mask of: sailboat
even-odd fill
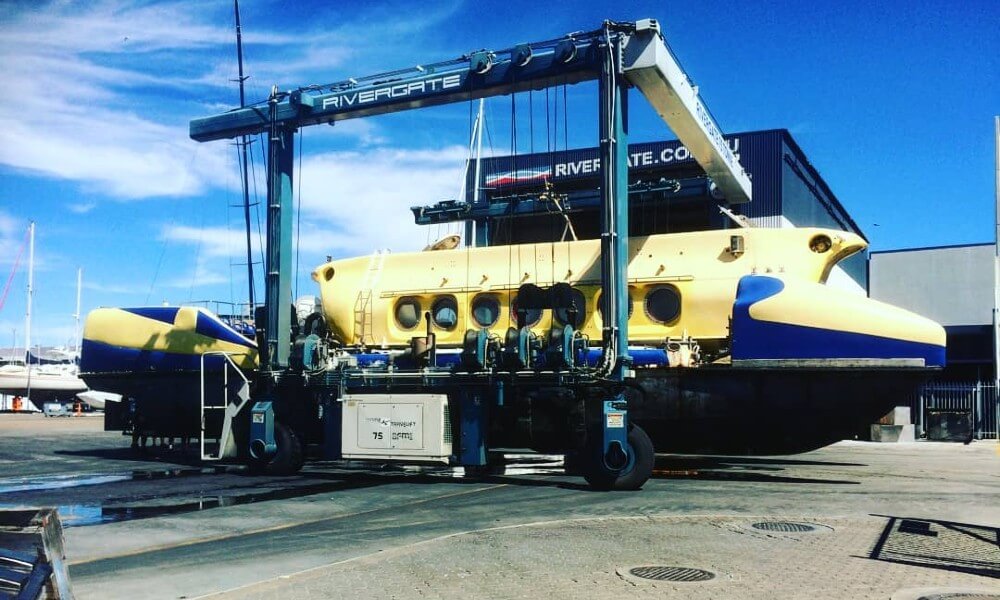
[[[62,402],[72,400],[76,393],[86,391],[88,386],[77,376],[78,368],[75,361],[50,364],[33,364],[31,349],[31,327],[33,290],[34,248],[35,222],[29,224],[29,255],[26,316],[25,321],[25,364],[7,364],[0,367],[0,393],[18,397],[27,397],[40,411],[46,402]]]

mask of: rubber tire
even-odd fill
[[[291,475],[300,471],[304,463],[304,453],[302,443],[294,431],[280,422],[276,422],[274,427],[275,441],[277,448],[275,455],[268,461],[250,459],[250,471],[256,474],[279,475]]]
[[[604,491],[617,490],[626,491],[639,490],[652,475],[655,459],[655,449],[648,435],[640,426],[632,425],[629,430],[628,437],[628,453],[634,457],[631,466],[625,471],[618,473],[610,471],[604,466],[602,453],[600,449],[588,453],[591,463],[585,468],[584,477],[592,489]]]

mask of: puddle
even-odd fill
[[[35,491],[41,491],[63,489],[135,480],[137,481],[152,480],[234,472],[240,471],[239,467],[218,467],[175,469],[135,471],[123,473],[39,476],[0,479],[0,494]]]
[[[413,483],[443,483],[463,476],[463,469],[459,467],[404,465],[341,464],[337,473],[310,473],[310,477],[329,477],[328,481],[236,495],[207,494],[180,503],[121,506],[98,503],[61,504],[57,506],[63,527],[80,527],[114,523],[203,511],[216,508],[245,505],[276,500],[287,500],[351,489],[359,489],[402,482]],[[0,480],[0,494],[6,493],[57,489],[133,480],[150,480],[241,471],[239,467],[219,466],[199,469],[192,468],[156,471],[135,471],[130,473],[39,478],[21,481],[12,479]],[[508,455],[507,475],[562,474],[562,457]],[[0,510],[33,508],[27,505],[12,503],[0,503]]]
[[[93,475],[81,476],[75,475],[5,479],[0,480],[0,494],[30,491],[39,491],[61,489],[91,485],[95,485],[130,480],[132,476],[125,474],[116,475]]]
[[[382,485],[400,480],[405,476],[398,474],[382,475],[346,473],[336,481],[236,495],[206,495],[180,503],[125,506],[106,505],[99,503],[68,504],[57,506],[60,518],[64,527],[76,527],[98,525],[195,512],[223,507],[237,506],[269,501],[291,499],[349,489],[357,489]],[[22,510],[31,507],[23,505],[0,503],[0,510]],[[405,475],[408,479],[413,480],[414,475]]]

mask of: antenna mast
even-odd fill
[[[254,319],[255,302],[253,262],[251,238],[251,224],[248,173],[248,155],[247,148],[249,141],[245,134],[241,139],[239,144],[241,149],[241,165],[243,192],[243,203],[245,227],[248,285],[249,318]],[[238,77],[240,101],[240,107],[245,109],[245,79],[243,67],[243,56],[240,14],[238,0],[234,0],[238,66]]]
[[[76,310],[74,314],[75,324],[74,342],[76,359],[79,360],[81,343],[80,328],[81,304],[82,272],[82,268],[78,268],[77,275],[76,306]]]
[[[27,377],[27,391],[26,396],[30,397],[31,389],[31,327],[32,311],[33,287],[34,252],[35,230],[35,222],[31,221],[29,227],[29,263],[27,289],[26,318],[25,333],[25,358]]]

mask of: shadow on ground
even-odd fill
[[[874,560],[971,574],[1000,579],[1000,528],[931,519],[919,519],[880,515],[871,516],[886,517],[887,521],[867,558]]]
[[[770,458],[706,456],[701,457],[683,456],[657,456],[652,477],[659,479],[691,479],[704,480],[810,484],[855,485],[860,482],[851,480],[811,478],[775,474],[786,470],[786,466],[828,466],[841,468],[846,467],[863,467],[867,465],[856,463],[845,463],[790,459],[783,457]]]

